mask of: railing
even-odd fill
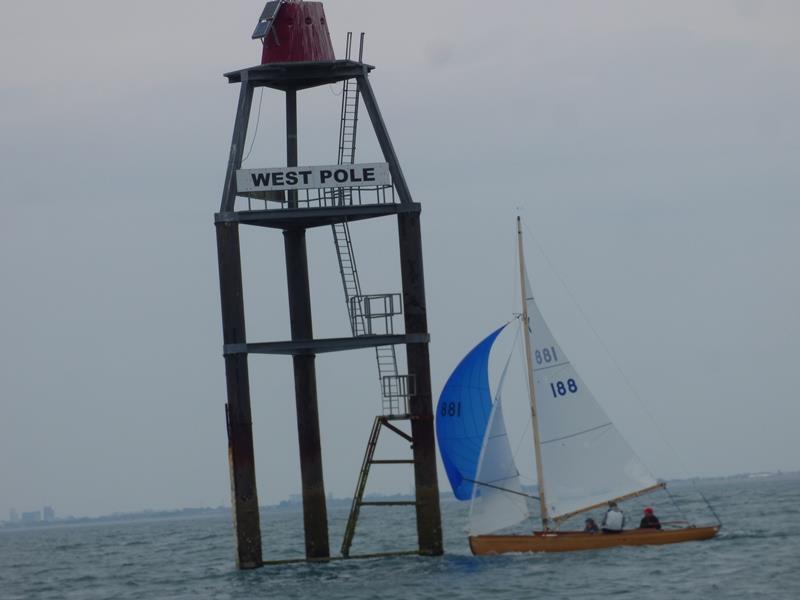
[[[408,399],[416,393],[416,383],[413,375],[387,375],[382,377],[382,391],[384,408],[384,412],[388,414],[409,414]]]
[[[393,204],[399,203],[393,184],[392,185],[371,186],[297,190],[297,197],[298,208],[317,208]],[[283,192],[248,192],[237,195],[236,210],[285,210],[288,206]]]
[[[393,317],[402,314],[402,306],[400,294],[395,293],[383,294],[355,295],[349,299],[349,312],[351,320],[351,326],[354,332],[359,331],[358,335],[390,335],[394,333]]]

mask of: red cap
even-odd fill
[[[653,509],[649,507],[648,507],[644,509],[644,513],[649,514],[653,514]]]

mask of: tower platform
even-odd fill
[[[375,67],[371,65],[351,60],[336,60],[321,62],[293,62],[265,64],[229,72],[224,74],[230,83],[240,83],[247,80],[254,86],[259,87],[263,86],[284,91],[305,89],[339,82],[367,74],[372,71]]]

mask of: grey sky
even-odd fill
[[[797,261],[800,232],[800,38],[796,30],[800,10],[796,2],[508,2],[497,8],[484,2],[329,1],[325,8],[338,54],[347,30],[367,31],[366,60],[378,66],[371,80],[415,199],[421,202],[435,395],[462,354],[515,309],[513,219],[519,206],[529,229],[528,256],[534,290],[553,331],[628,440],[659,476],[681,475],[680,461],[695,475],[800,468],[795,366],[800,355],[800,288]],[[4,215],[0,227],[0,516],[53,503],[59,513],[82,514],[229,503],[224,414],[224,384],[213,215],[218,205],[238,91],[220,73],[259,62],[259,46],[248,39],[262,2],[74,1],[53,3],[7,2],[0,25],[0,177]],[[338,496],[351,494],[372,419],[380,409],[373,359],[368,351],[317,359],[327,489]],[[260,501],[275,503],[300,489],[289,359],[252,357],[251,366]],[[249,338],[256,342],[289,337],[281,235],[259,230],[244,233]],[[345,335],[347,324],[329,230],[309,234],[316,334]],[[339,87],[300,95],[301,163],[335,161]],[[353,226],[364,286],[373,292],[400,291],[393,221]],[[282,98],[266,93],[259,132],[248,167],[281,164]],[[636,402],[570,298],[572,294],[647,407]],[[412,479],[399,469],[377,475],[373,491],[408,491]],[[373,140],[364,138],[359,160],[377,159]],[[644,413],[652,413],[678,457],[663,443]]]

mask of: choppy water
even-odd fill
[[[658,547],[621,548],[581,553],[472,557],[462,532],[467,508],[460,504],[443,504],[446,555],[438,558],[405,557],[272,566],[248,572],[235,571],[232,528],[229,518],[213,517],[0,531],[0,597],[4,600],[41,598],[114,599],[195,598],[482,598],[503,599],[534,598],[604,598],[612,596],[653,599],[680,598],[800,598],[800,478],[704,483],[702,487],[724,521],[722,533],[715,540]],[[364,509],[353,553],[414,548],[415,531],[411,513],[380,508]],[[302,556],[301,516],[295,512],[263,514],[265,559]],[[338,509],[331,512],[331,547],[338,547],[347,513]],[[669,516],[668,507],[655,504],[663,516]],[[690,499],[689,490],[678,490],[677,495]],[[688,502],[691,511],[700,511],[700,504]]]

